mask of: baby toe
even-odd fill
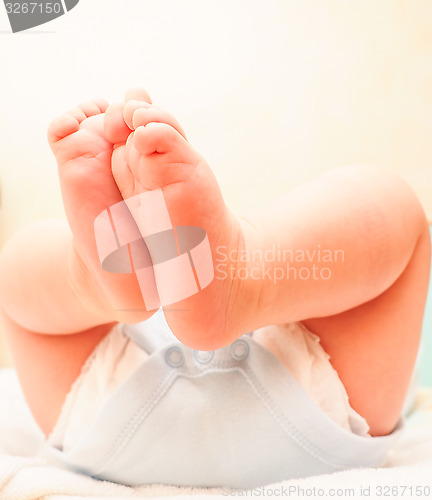
[[[59,141],[65,137],[75,132],[79,129],[80,121],[76,117],[68,113],[63,114],[52,121],[48,128],[47,136],[49,144],[52,147]]]
[[[80,104],[79,108],[84,114],[86,118],[105,112],[108,106],[108,102],[103,99],[96,99]]]
[[[131,130],[127,125],[124,120],[123,114],[124,106],[122,103],[114,103],[109,106],[106,111],[104,117],[104,132],[107,140],[114,144],[124,144],[131,132]]]
[[[147,126],[141,126],[136,129],[133,139],[133,144],[138,152],[144,155],[149,155],[155,153],[166,153],[182,147],[185,140],[173,127],[165,123],[150,122]]]
[[[145,102],[151,104],[152,102],[151,98],[148,92],[144,89],[140,87],[136,87],[128,90],[125,95],[125,102],[127,102],[131,100],[136,100]]]
[[[186,135],[184,129],[176,118],[167,111],[161,108],[154,106],[152,106],[147,108],[141,107],[136,110],[133,115],[133,128],[135,129],[141,126],[145,126],[151,123],[164,123],[172,127],[186,139]]]
[[[130,100],[125,103],[123,112],[123,116],[125,123],[129,126],[130,130],[134,128],[133,123],[133,117],[136,110],[149,108],[153,105],[144,101],[134,100]]]

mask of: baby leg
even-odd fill
[[[410,379],[418,347],[429,276],[430,248],[428,228],[422,208],[410,188],[397,175],[364,167],[354,167],[335,169],[292,191],[272,205],[236,219],[241,228],[235,245],[223,228],[225,207],[217,191],[208,166],[179,133],[161,119],[156,111],[147,105],[143,110],[136,111],[129,121],[136,131],[116,169],[131,178],[119,189],[130,197],[146,187],[169,189],[168,203],[180,224],[185,215],[208,232],[215,260],[215,283],[194,297],[183,302],[184,307],[167,314],[168,322],[179,339],[193,347],[211,349],[229,343],[241,334],[265,325],[301,321],[319,336],[348,391],[352,405],[367,420],[373,435],[386,434],[392,430],[399,416]],[[200,197],[207,186],[209,198]],[[124,191],[130,184],[136,191]]]
[[[66,214],[69,222],[54,220],[40,222],[17,233],[3,248],[0,257],[0,295],[3,323],[23,390],[34,416],[44,432],[49,433],[56,421],[65,397],[90,352],[111,329],[116,321],[141,321],[152,313],[145,310],[138,285],[132,275],[111,274],[101,269],[96,249],[94,229],[94,221],[99,212],[123,200],[111,173],[111,158],[114,145],[104,135],[104,119],[107,103],[101,98],[83,104],[54,120],[47,133],[50,145],[56,157]],[[149,99],[147,93],[131,91],[130,98]],[[112,123],[120,130],[126,126],[122,119],[113,118]]]
[[[322,343],[347,390],[352,407],[368,421],[372,435],[385,435],[393,429],[400,415],[417,355],[429,278],[430,260],[430,234],[422,208],[409,187],[395,175],[366,168],[352,167],[335,170],[295,190],[282,199],[267,212],[250,214],[248,218],[260,235],[258,239],[260,248],[272,248],[274,244],[287,248],[313,251],[320,244],[321,258],[316,255],[307,262],[289,261],[291,268],[298,272],[275,284],[267,278],[261,300],[262,323],[302,320],[309,329],[320,337]],[[301,279],[301,269],[316,265],[318,278]],[[332,261],[326,262],[322,257],[327,250]],[[269,263],[273,271],[280,264]]]

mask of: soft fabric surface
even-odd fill
[[[213,490],[180,488],[158,485],[147,486],[134,489],[111,483],[98,481],[50,466],[45,459],[38,455],[43,442],[43,437],[34,422],[25,403],[14,370],[1,370],[0,375],[0,500],[34,500],[42,498],[52,500],[62,500],[78,498],[142,498],[149,497],[168,498],[175,496],[188,498],[192,495],[201,499],[246,496],[246,492],[224,489]],[[398,487],[398,496],[415,496],[416,488],[432,487],[432,389],[418,389],[414,412],[408,418],[408,427],[406,433],[389,456],[387,466],[381,469],[359,469],[312,477],[304,479],[288,481],[257,490],[253,496],[318,496],[332,494],[331,489],[349,489],[345,496],[355,497],[366,496],[365,489],[370,487],[371,497],[384,496],[385,491],[379,489],[389,487],[391,496],[395,496],[396,490],[391,488]],[[311,490],[315,489],[315,495]]]

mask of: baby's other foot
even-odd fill
[[[111,160],[113,149],[113,143],[107,140],[104,133],[104,114],[108,105],[104,99],[96,99],[69,111],[52,122],[48,131],[48,140],[58,162],[60,183],[66,214],[73,234],[72,259],[74,266],[73,272],[80,277],[84,276],[95,290],[102,305],[115,314],[113,319],[130,322],[143,320],[150,315],[145,309],[136,277],[132,274],[115,274],[102,270],[97,252],[94,228],[94,221],[98,214],[112,205],[121,201],[122,197],[111,173]],[[124,123],[122,118],[117,130],[121,128]]]
[[[218,272],[215,257],[226,258],[225,264],[229,265],[231,255],[244,247],[244,235],[238,219],[227,209],[217,182],[207,162],[185,139],[183,130],[175,118],[165,111],[150,105],[134,102],[125,104],[124,113],[125,122],[136,130],[129,137],[126,145],[116,149],[113,158],[113,174],[123,198],[127,200],[143,193],[156,192],[162,193],[163,206],[158,202],[158,212],[152,207],[147,209],[145,205],[131,210],[141,234],[148,232],[146,225],[153,226],[155,219],[162,218],[165,205],[173,228],[189,226],[203,228],[207,234],[213,258],[211,274],[215,277],[205,289],[197,285],[199,292],[163,308],[168,324],[181,342],[194,348],[208,350],[218,348],[231,342],[246,331],[244,318],[247,313],[249,293],[245,288],[246,282],[231,279],[227,273]],[[157,287],[162,296],[169,291],[170,281],[154,267]],[[149,245],[149,249],[154,265],[159,257]],[[177,277],[171,275],[171,280],[175,282]],[[140,197],[145,200],[150,198]]]

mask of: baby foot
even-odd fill
[[[119,189],[125,201],[140,194],[160,190],[173,227],[192,226],[204,229],[207,234],[213,257],[223,252],[229,261],[231,255],[245,245],[244,234],[238,219],[227,209],[217,182],[207,162],[185,139],[183,130],[177,120],[165,111],[148,104],[131,101],[126,104],[124,110],[124,120],[134,131],[129,137],[125,146],[118,147],[113,154],[112,172]],[[208,350],[218,348],[231,342],[247,331],[244,319],[246,317],[250,290],[246,290],[247,282],[233,279],[225,273],[219,273],[215,265],[213,282],[197,293],[164,308],[168,324],[181,342],[194,348]],[[146,223],[146,217],[131,211],[141,232]],[[155,277],[159,291],[161,285],[155,266]],[[148,247],[153,261],[155,257]]]
[[[58,164],[61,189],[66,213],[73,235],[73,260],[79,267],[74,272],[88,277],[98,294],[100,302],[106,310],[114,311],[115,319],[127,322],[136,322],[147,318],[151,314],[146,312],[136,277],[131,274],[113,274],[101,269],[95,241],[94,222],[97,215],[110,206],[121,201],[122,197],[111,173],[111,160],[114,144],[106,139],[104,132],[104,114],[108,105],[104,99],[96,99],[69,111],[52,122],[48,131],[48,139]],[[117,132],[126,129],[122,116],[120,122],[117,117],[112,118],[113,127]]]

